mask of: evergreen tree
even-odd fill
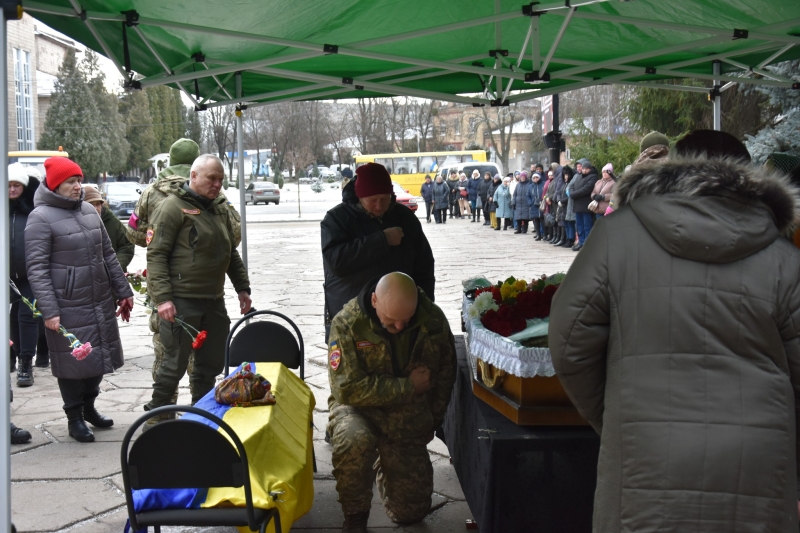
[[[121,98],[119,106],[126,126],[126,136],[130,146],[127,164],[128,169],[143,169],[150,165],[149,158],[157,153],[154,131],[149,105],[149,99],[144,91],[133,91],[127,93]]]
[[[635,90],[631,95],[628,101],[628,117],[640,132],[658,131],[672,137],[691,130],[706,126],[707,117],[710,106],[706,95],[702,93],[649,88],[645,87]],[[698,86],[704,86],[701,81],[687,80],[675,80],[674,84]]]
[[[187,123],[185,137],[193,140],[199,145],[201,144],[203,135],[202,124],[199,113],[193,109],[189,109],[187,113]]]
[[[755,163],[763,163],[770,154],[777,152],[800,156],[800,91],[774,87],[760,86],[755,89],[770,99],[769,103],[774,106],[777,112],[775,119],[755,135],[747,135],[745,143]],[[772,67],[766,68],[782,76],[792,79],[796,82],[800,82],[800,60],[794,60],[780,63]]]
[[[81,66],[87,78],[87,82],[93,94],[99,113],[99,120],[104,130],[108,146],[103,163],[104,170],[115,174],[128,169],[129,142],[126,138],[126,127],[122,117],[119,112],[119,98],[116,94],[107,92],[105,85],[105,76],[99,67],[97,54],[87,48]]]
[[[39,142],[39,148],[47,150],[57,150],[60,145],[82,169],[87,181],[95,181],[98,174],[109,169],[105,167],[110,149],[102,119],[91,88],[83,71],[77,63],[74,50],[68,50],[58,74],[50,106],[47,112],[42,135]]]
[[[149,102],[150,122],[152,124],[154,140],[154,149],[159,153],[168,152],[168,146],[166,150],[163,149],[164,129],[163,122],[164,112],[161,99],[162,87],[149,87],[145,89]]]

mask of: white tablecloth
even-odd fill
[[[555,375],[549,349],[525,347],[518,342],[508,339],[486,329],[481,323],[479,319],[470,320],[466,311],[472,302],[464,295],[462,302],[462,315],[467,333],[467,346],[472,355],[496,367],[516,376],[527,378],[538,376],[550,377]]]

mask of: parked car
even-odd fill
[[[393,182],[393,191],[395,195],[397,203],[401,204],[407,207],[414,212],[418,209],[417,199],[406,190],[401,187],[397,182]]]
[[[280,201],[280,190],[277,184],[270,182],[253,182],[245,189],[245,203],[251,202],[254,205],[261,203],[269,204],[271,202],[278,205]]]
[[[499,174],[502,178],[503,174],[501,167],[497,163],[489,162],[484,162],[473,161],[469,162],[464,162],[446,166],[440,167],[439,172],[445,179],[452,169],[455,169],[458,173],[462,172],[466,174],[467,178],[471,177],[473,170],[477,169],[480,173],[480,176],[483,177],[485,172],[490,171],[492,176]]]
[[[133,212],[143,190],[144,186],[140,184],[131,182],[108,182],[101,185],[100,192],[107,202],[110,209],[117,217],[127,219]]]

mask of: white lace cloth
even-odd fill
[[[471,303],[465,295],[462,300],[462,315],[467,333],[468,348],[472,355],[509,373],[520,377],[527,378],[538,376],[550,377],[555,375],[549,349],[525,347],[518,342],[508,339],[486,329],[481,323],[479,319],[469,320],[467,310]]]

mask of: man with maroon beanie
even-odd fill
[[[324,273],[326,343],[331,319],[371,280],[396,271],[402,272],[410,276],[430,300],[434,301],[434,257],[418,218],[406,206],[396,203],[391,178],[384,166],[374,163],[368,163],[356,168],[356,178],[348,183],[342,191],[342,203],[328,211],[321,224],[321,239]]]

